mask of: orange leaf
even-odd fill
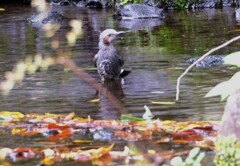
[[[72,133],[73,133],[71,128],[67,128],[63,130],[58,132],[58,134],[51,136],[49,138],[50,141],[55,141],[61,139],[69,138]]]
[[[63,130],[64,129],[71,128],[69,125],[63,124],[49,123],[48,124],[48,129],[58,129]]]
[[[12,151],[16,153],[28,152],[32,149],[29,148],[16,148]]]

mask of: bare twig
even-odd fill
[[[221,45],[212,49],[205,54],[192,64],[179,76],[177,80],[176,91],[176,101],[180,100],[179,99],[179,95],[180,91],[179,89],[180,85],[180,82],[182,78],[183,77],[187,74],[190,69],[192,68],[199,62],[212,53],[234,42],[235,42],[235,41],[240,39],[240,36],[236,36],[238,37],[235,37]]]

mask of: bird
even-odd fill
[[[119,35],[125,33],[125,31],[117,31],[113,29],[106,29],[100,34],[99,38],[99,42],[98,44],[99,50],[96,55],[95,55],[93,60],[96,67],[97,67],[98,73],[100,75],[102,80],[113,80],[117,79],[122,78],[129,74],[131,72],[120,68],[123,66],[124,62],[123,58],[118,52],[116,48],[114,47],[113,42],[116,38]]]

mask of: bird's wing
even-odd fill
[[[98,57],[98,53],[94,56],[93,60],[94,66],[97,67],[97,63],[96,65]]]
[[[121,56],[117,50],[116,51],[115,53],[116,55],[119,59],[119,60],[121,67],[124,63],[124,60],[122,56]]]

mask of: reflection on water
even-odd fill
[[[99,104],[100,111],[99,116],[103,118],[104,119],[114,119],[118,120],[122,113],[122,112],[116,108],[114,106],[103,94],[104,94],[108,93],[105,91],[110,91],[112,95],[116,98],[121,101],[123,99],[124,95],[123,88],[122,90],[122,85],[120,80],[105,80],[102,85],[101,92],[98,92]]]
[[[237,28],[233,15],[234,9],[229,8],[221,10],[209,9],[185,12],[168,12],[164,23],[153,22],[149,28],[141,27],[133,30],[133,26],[136,25],[124,25],[122,21],[113,20],[112,16],[113,10],[96,10],[68,7],[58,7],[57,10],[61,10],[64,16],[68,18],[80,19],[83,23],[83,33],[82,38],[78,40],[76,45],[73,49],[72,58],[80,68],[93,68],[92,59],[98,50],[97,46],[99,33],[106,28],[113,28],[119,30],[131,30],[133,31],[124,35],[115,42],[115,45],[123,55],[125,60],[125,66],[133,71],[126,77],[124,86],[115,82],[106,83],[102,85],[111,91],[133,115],[140,116],[144,113],[144,105],[147,105],[156,116],[162,119],[179,120],[221,120],[223,106],[217,98],[204,99],[203,97],[210,89],[214,85],[230,77],[235,72],[223,66],[211,68],[195,69],[182,80],[181,87],[180,102],[174,105],[160,105],[152,104],[151,101],[174,101],[176,80],[187,65],[183,62],[188,58],[201,55],[211,48],[218,45],[236,35],[228,32]],[[79,115],[85,117],[89,115],[94,118],[103,119],[118,119],[121,113],[112,107],[111,103],[98,92],[79,78],[76,77],[69,71],[59,68],[45,72],[39,72],[26,78],[21,84],[18,84],[8,97],[0,96],[0,106],[1,110],[19,111],[27,113],[32,112],[58,112],[65,113],[74,111]],[[45,38],[43,32],[40,27],[35,27],[31,25],[26,21],[34,12],[29,7],[21,7],[20,11],[13,7],[5,7],[7,11],[1,12],[0,19],[0,61],[1,65],[0,70],[2,79],[5,71],[11,70],[16,61],[22,59],[28,55],[33,55],[37,52],[41,52],[44,55],[54,56],[54,52],[50,47],[50,40]],[[69,30],[69,26],[64,23],[57,36],[60,41],[63,48],[67,47],[64,35]],[[237,44],[233,44],[230,46],[215,54],[225,54],[238,50]],[[86,71],[92,76],[100,83],[100,79],[96,71]],[[98,103],[87,102],[96,98],[101,99]]]

